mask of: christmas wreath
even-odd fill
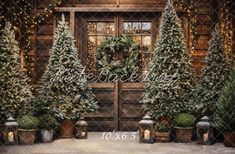
[[[122,35],[118,37],[109,37],[104,40],[99,47],[96,52],[96,64],[98,71],[103,71],[107,75],[116,75],[119,77],[123,76],[128,77],[132,74],[138,71],[135,71],[138,66],[140,59],[140,46],[134,43],[133,39],[131,37],[124,35]],[[114,58],[116,53],[117,54],[121,54],[123,58],[117,60]]]

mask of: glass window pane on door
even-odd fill
[[[95,58],[95,54],[98,47],[105,39],[107,37],[109,37],[115,35],[115,26],[114,22],[110,21],[88,21],[87,26],[87,39],[88,37],[87,46],[87,71],[90,73],[95,73],[96,71]]]
[[[122,27],[123,25],[123,29],[122,33],[126,35],[131,36],[135,42],[141,46],[141,66],[140,64],[142,74],[145,73],[146,73],[149,60],[152,55],[152,36],[151,38],[152,32],[151,30],[152,24],[150,21],[124,21]]]

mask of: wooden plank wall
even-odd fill
[[[192,62],[195,68],[197,76],[198,76],[201,74],[201,70],[204,64],[204,59],[207,54],[208,44],[209,40],[211,37],[211,32],[213,28],[212,23],[212,17],[213,9],[210,3],[210,1],[206,0],[198,0],[194,5],[197,11],[196,19],[197,23],[196,27],[195,44],[194,52],[192,54]]]
[[[35,35],[36,33],[35,42],[35,47],[36,51],[34,52],[35,54],[35,66],[36,66],[34,74],[34,80],[36,84],[40,79],[44,72],[45,68],[48,63],[49,57],[49,51],[52,46],[53,42],[53,34],[55,29],[54,29],[56,22],[55,24],[56,19],[62,18],[61,17],[61,13],[55,13],[54,16],[44,21],[36,26],[36,30]],[[36,7],[40,10],[49,4],[48,1],[44,1],[42,4],[40,0],[37,0],[37,1],[36,5],[39,7]],[[69,13],[64,13],[67,22],[68,21],[69,23]]]

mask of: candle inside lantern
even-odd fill
[[[147,128],[144,132],[144,139],[149,139],[150,137],[150,132]]]
[[[143,73],[145,76],[149,73],[148,72],[147,70],[144,70]]]
[[[84,136],[86,135],[86,132],[81,132],[81,135]]]
[[[13,132],[8,132],[8,141],[10,142],[14,142],[14,136]]]
[[[203,139],[204,141],[208,141],[208,132],[207,132],[203,134]]]

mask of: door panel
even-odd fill
[[[117,130],[116,126],[117,124],[116,120],[115,122],[115,117],[117,118],[116,110],[114,106],[115,98],[115,83],[90,83],[90,87],[91,87],[93,92],[96,97],[95,97],[98,102],[98,104],[99,108],[97,112],[89,114],[86,116],[86,120],[88,121],[89,126],[88,130],[93,131],[110,131]]]
[[[140,101],[142,99],[142,95],[144,91],[144,84],[142,83],[126,83],[120,82],[119,98],[119,130],[122,131],[130,131],[130,130],[134,131],[138,130],[138,123],[141,119],[143,116],[143,112],[142,105]]]

